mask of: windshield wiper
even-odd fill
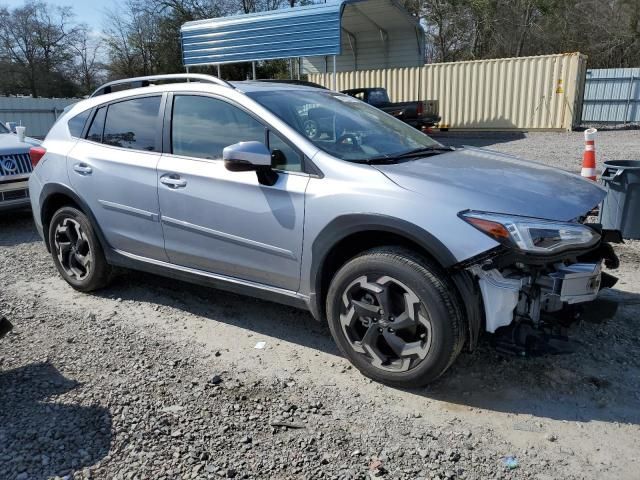
[[[400,159],[431,155],[435,155],[446,152],[453,151],[454,147],[444,146],[428,146],[414,149],[404,152],[396,154],[389,154],[371,157],[363,161],[362,163],[375,164],[384,164],[395,163]]]
[[[408,158],[416,156],[420,156],[426,154],[434,154],[446,152],[455,150],[454,148],[449,146],[429,146],[427,147],[422,147],[411,150],[398,154],[393,155],[394,158]]]

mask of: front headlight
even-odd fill
[[[537,253],[554,253],[565,249],[587,247],[596,244],[600,238],[599,234],[590,228],[580,224],[549,221],[541,219],[500,214],[472,211],[466,211],[459,214],[462,219],[476,228],[502,244],[528,252]]]

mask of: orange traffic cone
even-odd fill
[[[585,147],[582,164],[581,175],[583,177],[595,181],[596,179],[596,167],[595,144],[595,135],[598,129],[590,128],[584,131],[585,143]]]

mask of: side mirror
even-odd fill
[[[225,166],[228,170],[236,172],[258,170],[265,168],[271,168],[271,153],[263,143],[256,141],[250,141],[246,142],[241,142],[228,146],[223,149],[223,158]]]
[[[259,182],[264,185],[271,186],[275,184],[278,178],[278,174],[272,169],[272,154],[263,143],[256,141],[250,141],[246,142],[241,142],[228,146],[223,149],[223,158],[226,169],[233,172],[256,171]]]

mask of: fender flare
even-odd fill
[[[45,244],[48,251],[50,251],[49,238],[48,232],[45,228],[44,215],[45,211],[44,207],[48,199],[54,195],[58,194],[66,196],[70,198],[79,206],[82,211],[89,219],[101,245],[106,255],[110,252],[109,244],[106,240],[92,211],[86,202],[79,197],[73,190],[64,184],[54,183],[49,183],[44,185],[40,193],[39,201],[40,207],[40,220],[43,227],[43,235]]]
[[[324,309],[321,292],[324,265],[328,254],[337,243],[349,236],[356,233],[368,231],[381,231],[398,235],[418,244],[436,260],[442,268],[447,269],[458,262],[451,252],[443,243],[430,233],[415,224],[390,216],[379,214],[362,214],[350,214],[337,217],[323,228],[313,242],[311,249],[311,255],[309,305],[310,311],[317,320],[322,318]]]

